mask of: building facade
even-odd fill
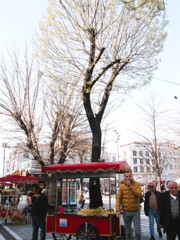
[[[21,146],[14,146],[9,149],[9,156],[6,157],[4,167],[4,175],[7,175],[17,171],[18,170],[19,171],[21,175],[25,175],[32,174],[34,175],[42,173],[41,172],[41,167],[40,165],[26,149]],[[39,145],[39,150],[40,154],[42,157],[45,164],[48,164],[48,145],[44,144],[40,144],[42,145]]]
[[[34,158],[31,153],[27,151],[25,147],[20,145],[16,145],[18,146],[12,146],[8,148],[8,152],[6,149],[6,153],[4,157],[3,171],[3,175],[5,176],[12,173],[18,171],[16,170],[20,171],[21,175],[25,175],[29,174],[32,175],[36,175],[41,174],[41,167],[39,163]],[[49,145],[47,144],[38,144],[38,147],[39,153],[45,165],[49,165]],[[72,158],[67,157],[66,162],[70,163],[79,162],[80,162],[78,154]],[[83,158],[85,162],[90,161],[90,158],[88,158],[89,154],[84,154]],[[58,163],[58,156],[54,156],[54,163]]]
[[[125,160],[131,166],[133,173],[135,179],[143,184],[147,184],[150,181],[156,180],[157,178],[156,174],[152,170],[150,166],[151,157],[151,153],[146,149],[148,148],[143,147],[141,143],[137,142],[133,142],[128,144],[120,146],[118,153],[112,153],[104,152],[103,158],[105,162],[106,161],[114,162],[120,160]],[[10,155],[5,157],[5,164],[4,175],[10,174],[18,170],[21,171],[21,175],[32,174],[41,174],[41,167],[31,154],[24,149],[17,146],[10,149],[8,149]],[[171,143],[166,142],[161,146],[166,156],[161,177],[161,179],[166,181],[166,182],[180,178],[180,147],[175,145]],[[44,160],[45,164],[48,164],[48,145],[42,144],[39,148],[40,153]],[[69,159],[68,162],[72,162]]]
[[[134,177],[135,179],[143,184],[147,184],[149,181],[153,181],[157,179],[157,176],[153,170],[152,172],[151,163],[152,155],[151,151],[148,150],[148,148],[144,147],[142,143],[138,142],[135,142],[120,146],[120,158],[126,160],[131,167],[133,172]],[[171,180],[174,180],[180,177],[180,147],[168,142],[166,142],[161,145],[161,155],[163,152],[164,156],[164,163],[163,163],[161,179],[165,180],[167,182]]]

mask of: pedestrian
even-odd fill
[[[174,181],[170,181],[172,182],[169,182],[168,187],[169,190],[163,193],[162,196],[162,205],[160,213],[160,223],[164,230],[167,236],[167,240],[175,240],[177,235],[179,240],[180,240],[180,192],[178,187],[178,183]]]
[[[126,234],[126,240],[130,240],[131,238],[132,233],[131,228],[133,222],[133,224],[135,235],[135,239],[139,240],[141,239],[140,214],[140,206],[141,188],[141,184],[137,182],[133,179],[132,172],[128,172],[124,174],[124,179],[120,184],[117,195],[116,202],[116,209],[117,217],[120,217],[120,212],[122,211]]]
[[[80,208],[84,208],[85,200],[85,199],[84,195],[80,195],[79,202],[79,206]]]
[[[158,234],[161,239],[162,237],[161,227],[159,222],[160,217],[160,213],[161,201],[162,193],[156,190],[156,185],[153,181],[148,184],[148,189],[150,190],[145,193],[144,210],[146,216],[148,216],[149,220],[149,225],[150,233],[151,237],[150,240],[155,240],[154,227],[154,220],[156,220]]]
[[[46,188],[42,190],[41,193],[34,201],[31,212],[32,218],[32,228],[33,226],[32,240],[38,240],[38,233],[39,227],[41,231],[40,234],[40,240],[45,240],[46,238],[46,218],[48,207],[48,188],[47,190]]]
[[[29,193],[28,198],[28,205],[26,206],[25,207],[22,212],[22,215],[23,213],[26,217],[28,222],[31,222],[32,218],[32,210],[33,204],[35,200],[36,196],[35,198],[34,193],[30,192],[32,193]]]

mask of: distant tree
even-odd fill
[[[157,102],[156,97],[152,95],[145,99],[141,105],[138,105],[140,112],[141,117],[135,131],[133,131],[138,139],[139,140],[138,144],[144,147],[148,151],[150,155],[149,157],[150,161],[146,162],[146,166],[148,166],[151,173],[153,173],[158,180],[159,185],[159,189],[162,176],[163,171],[169,164],[169,149],[167,145],[168,134],[166,130],[168,127],[168,123],[166,115],[168,109],[163,110],[162,102]],[[146,158],[144,155],[144,161]]]
[[[172,141],[176,143],[176,144],[180,146],[180,97],[178,96],[174,96],[174,102],[172,102],[173,105],[174,115],[171,115],[170,126],[169,128],[172,134]]]
[[[157,57],[162,48],[166,34],[164,30],[166,23],[164,16],[164,6],[162,1],[130,1],[92,0],[88,1],[84,0],[77,0],[55,1],[49,0],[48,16],[41,24],[41,36],[39,42],[38,51],[41,59],[42,71],[56,79],[60,75],[68,72],[69,76],[62,79],[69,84],[75,84],[69,80],[75,77],[77,86],[81,92],[83,104],[92,134],[92,148],[91,161],[96,162],[101,156],[101,139],[102,135],[101,124],[108,102],[112,103],[110,97],[113,91],[117,91],[125,94],[136,88],[141,87],[148,83],[151,79],[153,71],[157,66]],[[100,189],[100,183],[97,178],[94,182],[93,178],[90,184],[90,206],[97,207],[102,205]],[[62,81],[61,77],[58,81]]]

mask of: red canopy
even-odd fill
[[[4,177],[1,177],[0,179],[0,183],[10,182],[15,183],[38,183],[39,181],[37,177],[31,176],[24,176],[12,175],[8,175]]]
[[[82,173],[89,172],[108,172],[123,173],[128,171],[131,170],[130,166],[128,165],[126,161],[121,161],[117,162],[99,162],[87,163],[69,164],[54,164],[47,166],[43,166],[42,168],[42,172],[52,172],[68,173],[73,173],[84,172]]]

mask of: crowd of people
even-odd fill
[[[165,233],[167,237],[167,240],[175,240],[177,236],[179,240],[180,240],[180,192],[179,187],[177,182],[171,181],[168,185],[168,190],[161,192],[156,189],[156,183],[152,182],[149,182],[147,191],[144,196],[144,210],[145,214],[149,219],[150,240],[155,240],[155,222],[157,226],[157,231],[160,239]],[[135,181],[133,178],[132,172],[128,172],[124,174],[124,180],[120,184],[117,195],[116,200],[116,209],[117,217],[120,217],[120,214],[122,214],[124,222],[126,235],[126,240],[132,240],[132,226],[135,234],[135,240],[143,240],[141,237],[141,225],[140,208],[141,210],[140,200],[142,196],[141,184]]]

